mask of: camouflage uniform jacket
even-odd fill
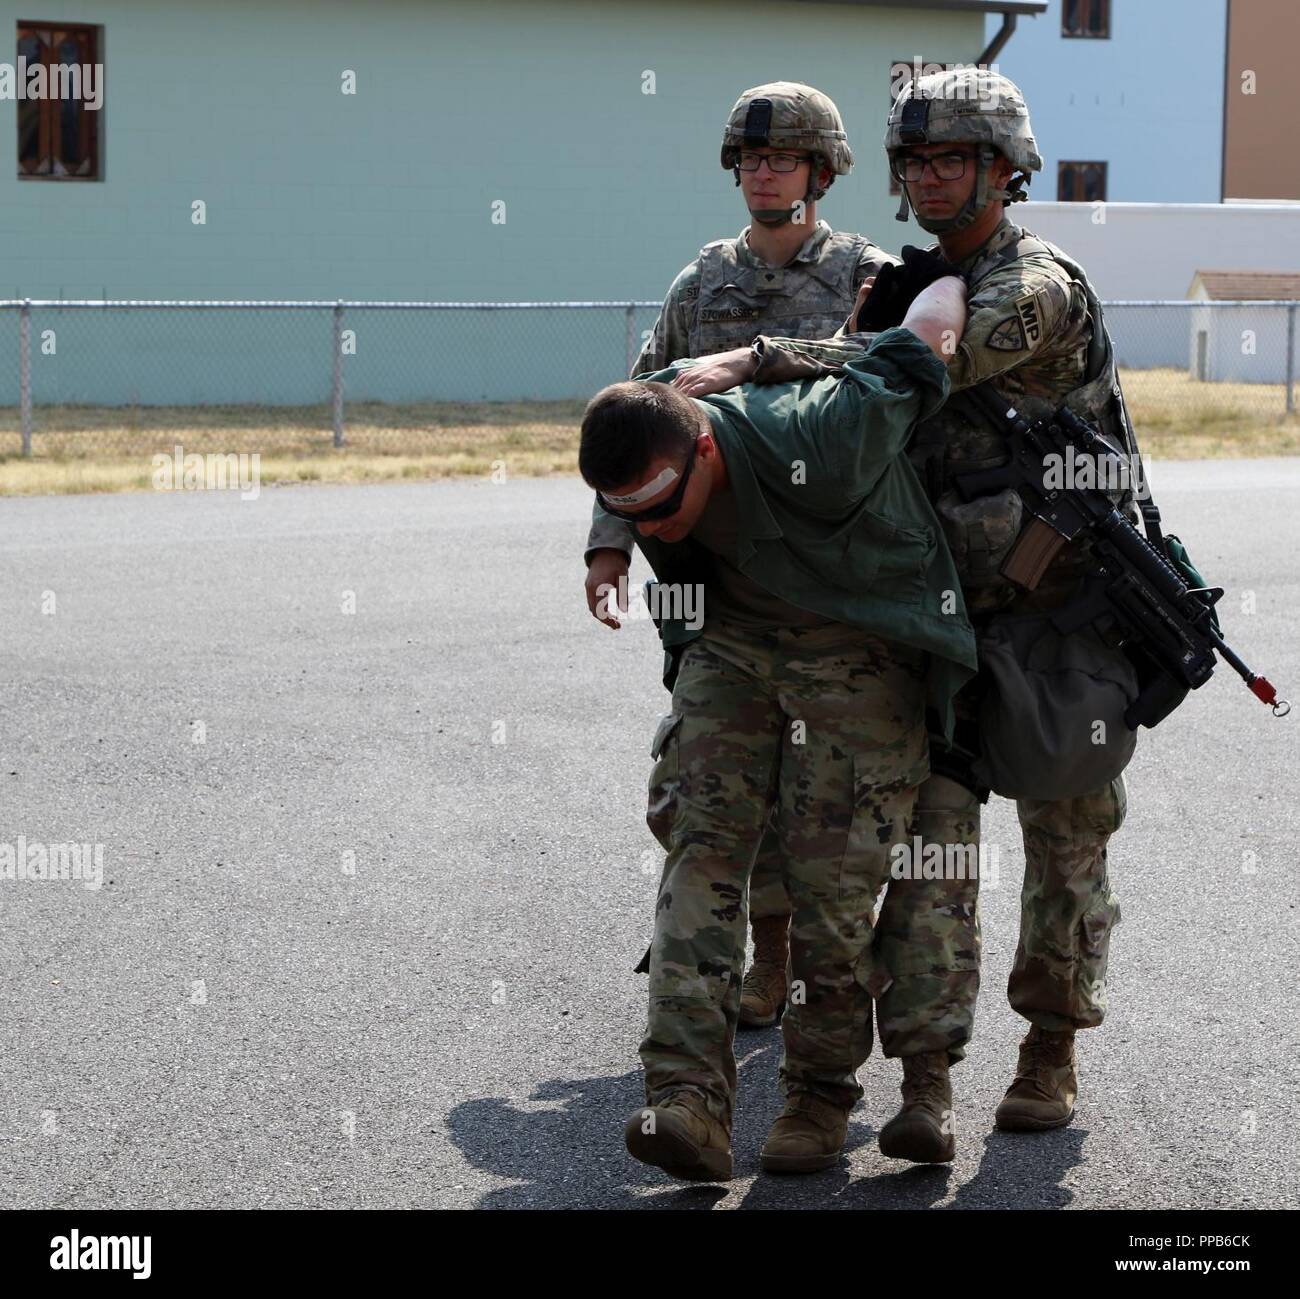
[[[971,608],[976,612],[1006,606],[1017,591],[997,570],[1019,534],[1023,519],[1021,501],[1011,489],[964,503],[951,485],[952,476],[1004,464],[1008,452],[1003,434],[960,397],[961,390],[992,380],[1032,420],[1066,402],[1082,417],[1097,422],[1124,447],[1132,445],[1110,344],[1102,319],[1100,305],[1082,269],[1060,249],[1003,219],[983,245],[954,267],[968,284],[968,317],[964,335],[947,369],[954,397],[936,414],[919,426],[908,452],[927,484],[954,555]],[[869,342],[869,336],[842,334],[823,341],[762,338],[763,359],[755,381],[774,382],[832,372]],[[1067,546],[1054,562],[1062,574],[1084,563],[1080,545]]]
[[[787,267],[770,267],[750,250],[747,227],[737,238],[714,241],[702,248],[698,258],[682,270],[671,285],[654,328],[633,369],[635,375],[662,369],[682,358],[707,356],[749,345],[760,332],[810,338],[827,337],[843,324],[863,280],[894,259],[861,235],[834,231],[821,220]]]

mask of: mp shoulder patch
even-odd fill
[[[1041,337],[1041,325],[1036,293],[1030,293],[1016,300],[1015,309],[1024,328],[1025,336],[1031,346],[1037,344]]]

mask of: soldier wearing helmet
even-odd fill
[[[736,103],[725,126],[720,158],[722,167],[733,172],[737,187],[742,186],[742,165],[746,155],[759,151],[788,151],[809,156],[806,191],[800,198],[804,206],[825,196],[836,175],[848,174],[854,162],[838,110],[829,97],[810,87],[790,82],[779,82],[746,91]],[[749,203],[752,217],[764,225],[779,226],[797,217],[798,207],[757,207]]]
[[[737,101],[724,126],[720,160],[740,188],[752,221],[739,236],[708,243],[673,282],[651,336],[636,363],[635,373],[656,371],[683,357],[709,356],[751,342],[761,332],[812,338],[828,335],[841,325],[864,279],[893,259],[861,235],[834,231],[817,216],[817,205],[839,175],[847,175],[854,162],[838,110],[830,98],[812,87],[792,82],[776,82],[746,90]]]
[[[958,212],[944,215],[916,213],[918,224],[933,234],[946,234],[969,227],[995,202],[1010,203],[1028,198],[1025,189],[1032,173],[1041,170],[1042,162],[1032,133],[1027,107],[1018,88],[1004,76],[977,69],[963,69],[924,77],[906,87],[895,102],[886,130],[885,147],[892,171],[903,190],[897,219],[905,222],[912,201],[907,186],[908,159],[918,156],[916,146],[956,145],[956,152],[970,159],[974,167],[974,185]],[[923,170],[913,180],[924,179]]]
[[[904,248],[905,277],[885,270],[854,317],[853,329],[874,330],[889,326],[907,295],[877,293],[890,281],[911,277],[909,292],[929,274],[958,272],[968,284],[968,322],[948,367],[952,398],[916,429],[910,453],[928,488],[960,574],[965,602],[977,629],[993,612],[1026,613],[1050,610],[1070,600],[1089,561],[1077,542],[1063,548],[1032,595],[1015,587],[998,571],[1023,526],[1021,501],[1009,490],[963,502],[953,487],[953,474],[997,466],[1006,460],[1005,441],[961,391],[991,380],[1031,421],[1066,403],[1131,453],[1136,450],[1099,301],[1082,268],[1060,249],[1013,223],[1004,212],[1042,166],[1023,96],[1013,82],[989,70],[965,68],[924,76],[900,93],[889,116],[885,142],[891,170],[902,187],[901,221],[911,212],[939,242],[929,253]],[[1016,800],[1026,855],[1020,936],[1008,989],[1011,1004],[1030,1024],[1013,1081],[995,1115],[999,1128],[1031,1132],[1069,1123],[1077,1093],[1075,1031],[1102,1023],[1109,939],[1121,913],[1107,874],[1107,844],[1127,813],[1123,777],[1077,798]],[[960,1058],[971,1029],[979,967],[977,880],[891,880],[876,927],[876,952],[893,981],[875,1005],[884,1053],[904,1058],[903,1108],[880,1133],[886,1155],[928,1163],[952,1159],[950,1064]],[[972,847],[978,842],[980,805],[989,795],[971,769],[979,744],[974,701],[959,694],[957,743],[949,746],[931,732],[931,777],[920,789],[916,808],[924,843]],[[681,375],[676,385],[694,397],[742,382],[814,377],[863,352],[859,335],[816,342],[760,338],[751,350],[729,353]],[[1131,492],[1115,498],[1131,510]]]
[[[833,333],[846,318],[864,281],[894,259],[862,235],[834,231],[817,216],[817,206],[838,176],[848,174],[854,161],[838,109],[827,95],[808,85],[782,81],[747,89],[736,102],[724,125],[720,159],[742,192],[752,223],[737,236],[708,243],[674,280],[650,338],[633,367],[633,375],[658,371],[683,358],[708,356],[751,343],[760,332],[816,339]],[[745,977],[739,1021],[748,1028],[775,1024],[785,1002],[790,909],[773,835],[765,838],[750,884],[750,914],[756,958]],[[626,576],[633,543],[628,524],[608,517],[596,506],[586,552],[588,606],[598,619],[607,606],[600,593]]]

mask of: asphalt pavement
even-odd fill
[[[757,1150],[778,1107],[779,1030],[741,1034],[735,1181],[712,1189],[675,1183],[624,1154],[622,1122],[643,1101],[636,1048],[644,1026],[645,981],[631,971],[649,938],[660,857],[642,819],[650,737],[665,706],[656,636],[647,621],[612,634],[590,620],[580,586],[589,494],[577,479],[265,489],[255,501],[216,491],[6,500],[0,504],[0,633],[5,671],[0,749],[0,846],[89,844],[88,879],[0,879],[0,1207],[1196,1208],[1298,1206],[1297,838],[1300,834],[1300,714],[1274,720],[1227,668],[1140,744],[1128,776],[1130,811],[1110,856],[1124,917],[1113,938],[1108,1019],[1079,1038],[1081,1096],[1070,1127],[1032,1137],[994,1132],[992,1112],[1010,1078],[1023,1025],[1005,1002],[1023,863],[1013,806],[991,800],[984,839],[999,850],[1001,878],[983,893],[984,984],[969,1058],[954,1070],[960,1151],[950,1168],[911,1168],[880,1157],[874,1138],[898,1105],[899,1062],[871,1057],[842,1167],[810,1178],[760,1175]],[[1224,628],[1237,649],[1285,693],[1300,696],[1300,460],[1158,463],[1150,475],[1167,520],[1211,579],[1228,587]],[[99,845],[103,885],[89,871]]]

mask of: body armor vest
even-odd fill
[[[942,523],[972,612],[1006,606],[1019,590],[997,571],[1015,541],[1024,520],[1021,500],[1011,489],[963,503],[952,484],[953,476],[1005,464],[1008,452],[1004,436],[959,390],[934,416],[918,425],[908,453],[926,485]],[[1024,231],[1018,239],[977,259],[965,276],[972,296],[984,277],[1013,261],[1045,253],[1080,285],[1087,299],[1087,322],[1079,337],[1080,360],[1063,373],[1059,355],[1050,366],[1035,367],[1035,356],[993,380],[991,385],[1010,398],[1030,422],[1066,404],[1132,457],[1137,450],[1115,367],[1113,347],[1103,319],[1101,305],[1083,269],[1057,246]],[[1068,547],[1056,561],[1064,565],[1080,562],[1076,547]],[[1110,496],[1124,507],[1134,499],[1131,489],[1113,491]]]
[[[736,239],[719,240],[704,246],[699,255],[699,293],[689,333],[690,355],[698,358],[750,345],[759,333],[795,337],[818,338],[832,336],[846,320],[862,278],[862,257],[870,242],[860,235],[833,231],[822,244],[816,262],[800,261],[780,269],[743,264],[739,259]]]

